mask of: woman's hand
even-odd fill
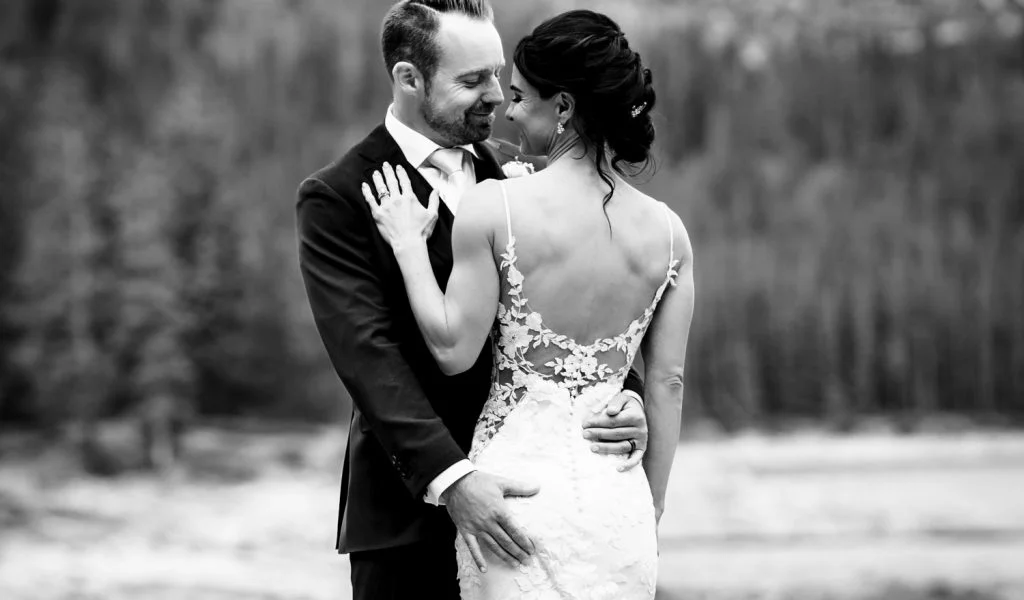
[[[436,190],[431,193],[427,207],[423,207],[414,193],[409,179],[403,167],[399,165],[396,172],[389,163],[385,162],[380,171],[374,171],[372,178],[376,192],[375,196],[366,182],[362,183],[362,191],[381,234],[397,255],[402,248],[425,241],[431,234],[438,218],[439,196]]]

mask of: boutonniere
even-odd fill
[[[500,167],[505,176],[510,179],[532,174],[536,171],[532,164],[526,162],[522,162],[517,157],[516,159],[505,163]]]

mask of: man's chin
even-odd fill
[[[465,121],[468,130],[478,132],[483,132],[485,137],[490,135],[493,129],[493,125],[495,121],[495,115],[491,113],[486,115],[476,114],[469,115]]]
[[[479,132],[479,139],[475,140],[477,142],[483,141],[487,139],[492,135],[493,131],[493,126],[489,124],[485,126],[478,128]]]
[[[491,136],[493,128],[491,124],[483,125],[479,124],[467,127],[465,139],[467,140],[463,143],[476,143],[485,141]]]

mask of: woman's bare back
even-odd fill
[[[543,172],[534,176],[502,182],[509,201],[512,233],[515,238],[517,266],[524,278],[523,290],[532,310],[542,315],[546,327],[583,344],[620,334],[649,307],[659,286],[664,282],[670,261],[671,227],[665,206],[622,181],[617,181],[614,195],[603,210],[602,201],[607,189],[585,179]],[[497,259],[508,242],[506,230],[496,232],[494,246]]]

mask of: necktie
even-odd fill
[[[468,176],[464,170],[465,150],[461,148],[440,148],[430,155],[429,162],[444,174],[445,182],[444,189],[439,190],[452,214],[456,214],[459,201],[463,192],[467,186]]]

